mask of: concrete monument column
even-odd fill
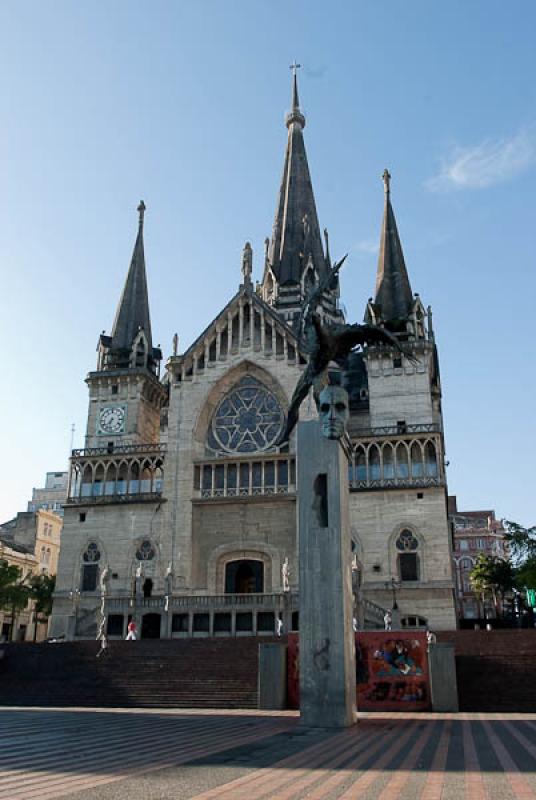
[[[301,422],[298,426],[298,520],[299,542],[300,652],[300,702],[301,724],[313,727],[348,727],[356,722],[356,686],[351,564],[351,542],[349,520],[348,475],[348,459],[341,439],[348,413],[348,396],[341,388],[328,386],[320,395],[320,421]]]

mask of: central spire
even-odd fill
[[[311,264],[318,280],[327,270],[303,136],[305,118],[299,106],[297,71],[301,65],[295,63],[291,65],[292,79],[291,109],[285,120],[288,131],[288,138],[283,171],[268,257],[268,263],[276,280],[280,286],[301,284],[303,275],[307,267]]]

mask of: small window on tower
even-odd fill
[[[87,513],[83,512],[79,514],[79,521],[81,522],[85,522],[86,520],[86,514]]]
[[[407,427],[406,422],[405,420],[398,420],[397,423],[397,432],[400,433],[404,433],[407,431]]]
[[[396,355],[393,359],[393,367],[396,369],[402,368],[402,358]]]
[[[117,384],[113,384],[111,388],[112,394],[114,394],[114,395],[118,394],[118,386]]]

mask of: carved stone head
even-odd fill
[[[338,386],[329,385],[321,391],[319,398],[319,414],[322,425],[322,432],[323,436],[329,439],[340,439],[343,435],[345,431],[349,416],[349,405],[348,394],[342,387]]]

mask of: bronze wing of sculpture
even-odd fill
[[[302,338],[303,348],[309,355],[308,364],[294,391],[288,412],[286,425],[277,442],[279,446],[287,442],[298,420],[300,406],[312,386],[316,404],[321,391],[328,383],[328,374],[329,364],[334,361],[342,367],[348,355],[356,346],[383,344],[393,348],[411,360],[416,361],[412,354],[408,353],[391,333],[379,326],[367,324],[341,324],[337,323],[325,324],[316,312],[316,308],[323,292],[327,287],[344,262],[346,256],[335,265],[326,279],[322,281],[307,300],[302,313]]]

